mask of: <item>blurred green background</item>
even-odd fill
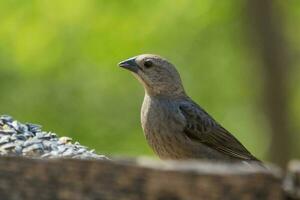
[[[188,94],[229,130],[254,154],[259,158],[268,160],[268,152],[271,139],[270,130],[262,102],[262,93],[263,78],[261,74],[262,64],[252,45],[251,32],[248,20],[246,1],[234,0],[221,1],[209,0],[194,1],[190,0],[151,0],[147,1],[129,0],[125,1],[117,0],[2,0],[0,4],[0,114],[10,114],[19,121],[37,123],[43,125],[43,129],[67,136],[106,155],[153,155],[144,138],[140,124],[139,114],[144,92],[141,86],[130,73],[117,67],[117,63],[129,57],[144,53],[153,53],[161,55],[175,64],[180,72]],[[281,9],[283,25],[282,29],[293,58],[292,69],[289,75],[289,94],[288,98],[290,125],[293,129],[292,141],[299,141],[300,119],[300,71],[299,67],[300,37],[300,2],[295,0],[274,3]],[[294,148],[292,156],[300,156],[300,150],[296,142],[288,148]]]

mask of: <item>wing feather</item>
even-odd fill
[[[225,129],[219,124],[207,113],[194,102],[186,102],[180,104],[180,109],[182,113],[186,119],[186,125],[184,129],[184,133],[191,139],[202,143],[225,154],[238,159],[258,161],[258,159],[253,156],[232,134]]]

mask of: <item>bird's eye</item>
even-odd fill
[[[144,66],[147,68],[149,68],[153,66],[153,62],[149,60],[147,60],[144,62]]]

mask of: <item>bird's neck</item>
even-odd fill
[[[159,98],[165,98],[174,99],[183,98],[187,97],[187,96],[183,88],[174,88],[171,90],[163,90],[155,89],[155,90],[152,88],[146,88],[145,86],[145,95],[150,96],[148,97]]]

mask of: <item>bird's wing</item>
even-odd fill
[[[186,124],[184,128],[184,133],[192,140],[200,142],[204,144],[225,154],[238,159],[249,160],[253,160],[258,161],[235,137],[220,125],[207,113],[202,109],[194,102],[185,102],[181,103],[179,108],[186,119]]]

